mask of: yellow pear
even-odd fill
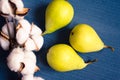
[[[70,34],[69,40],[72,47],[76,50],[82,53],[95,52],[103,49],[104,48],[112,48],[110,49],[114,50],[112,47],[104,45],[103,41],[101,39],[96,32],[90,25],[84,24],[79,24],[75,26],[72,30]]]
[[[74,14],[74,10],[72,6],[68,1],[64,0],[54,0],[52,1],[48,4],[48,5],[46,9],[45,16],[45,30],[43,34],[43,35],[48,34],[54,32],[59,29],[64,27],[71,22],[72,19]]]
[[[90,61],[86,63],[84,61],[82,58],[83,57],[81,57],[75,52],[73,48],[66,44],[55,44],[57,45],[53,45],[49,50],[47,54],[47,61],[50,67],[57,71],[62,72],[70,71],[75,70],[79,70],[84,68],[89,64],[95,61],[94,59],[94,61]]]

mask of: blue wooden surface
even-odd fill
[[[74,17],[71,23],[67,26],[51,34],[47,35],[44,36],[44,44],[42,48],[39,52],[35,52],[35,53],[37,57],[37,64],[40,68],[41,69],[39,72],[35,73],[36,76],[40,76],[44,78],[46,80],[120,80],[120,34],[120,0],[67,0],[73,5],[75,13],[74,16]],[[98,34],[102,39],[106,45],[110,45],[114,47],[116,51],[112,52],[112,51],[108,49],[104,49],[98,52],[96,52],[88,54],[85,54],[77,53],[85,59],[83,60],[93,59],[97,58],[98,60],[99,61],[95,63],[88,66],[82,70],[79,70],[62,73],[54,71],[54,70],[49,67],[46,61],[46,54],[48,49],[53,45],[59,43],[64,43],[69,44],[68,40],[69,38],[69,34],[71,30],[74,26],[78,24],[79,23],[85,23],[91,25],[95,29]],[[44,32],[45,28],[45,10],[48,4],[51,0],[23,0],[25,7],[27,7],[31,9],[29,13],[24,17],[32,23],[33,22],[39,26]],[[0,80],[17,80],[17,74],[9,70],[6,64],[6,58],[9,53],[4,51],[0,48]],[[2,27],[4,20],[3,21],[1,17],[0,19],[0,27]]]

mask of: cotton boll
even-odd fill
[[[6,34],[7,35],[9,35],[8,30],[9,30],[11,29],[7,29],[10,27],[7,28],[7,24],[5,24],[2,28],[2,32]]]
[[[10,43],[9,40],[5,39],[4,37],[0,36],[0,40],[1,46],[3,49],[4,50],[9,50]]]
[[[17,42],[21,45],[23,45],[28,38],[29,36],[28,32],[27,32],[22,28],[21,28],[17,31],[16,36],[16,38]]]
[[[33,78],[33,74],[28,74],[30,75],[23,75],[22,80],[35,80]]]
[[[36,48],[36,46],[34,42],[31,38],[28,38],[24,45],[25,50],[31,51],[29,50],[35,50]]]
[[[9,0],[1,0],[0,3],[0,9],[2,13],[7,14],[9,15],[3,15],[1,16],[6,17],[15,16],[12,14],[12,10],[10,5],[8,1]]]
[[[22,20],[18,20],[20,21],[18,22],[21,26],[26,32],[30,33],[31,25],[27,20],[23,19]]]
[[[37,47],[36,51],[40,50],[43,45],[44,41],[43,37],[38,35],[35,35],[30,38],[32,38],[34,42]]]
[[[33,60],[31,61],[36,63],[36,57],[34,53],[35,52],[24,50],[25,55],[24,53],[24,59],[28,59]]]
[[[43,78],[39,77],[35,77],[31,74],[27,75],[23,75],[22,80],[45,80]]]
[[[18,20],[22,20],[27,13],[28,13],[29,9],[28,8],[24,8],[24,5],[22,0],[9,0],[14,3],[17,9],[15,15],[15,19]]]
[[[9,0],[12,2],[16,5],[18,11],[22,11],[24,6],[23,1],[21,0]]]
[[[42,30],[36,25],[32,23],[31,29],[32,27],[30,34],[31,35],[36,35],[34,34],[41,35],[42,34]]]
[[[32,23],[32,26],[31,26],[31,31],[30,31],[30,34],[29,34],[30,36],[29,36],[32,40],[29,39],[27,43],[25,43],[27,49],[28,48],[30,50],[31,49],[31,50],[34,50],[37,51],[40,50],[40,48],[42,47],[43,43],[44,40],[43,40],[43,37],[41,35],[42,34],[42,30],[38,26]],[[30,47],[30,45],[34,47]],[[28,43],[28,42],[30,42]],[[32,41],[33,40],[33,41]],[[30,49],[29,48],[30,48]]]
[[[14,32],[14,27],[15,29],[14,24],[13,22],[9,22],[9,23],[4,25],[2,28],[2,32],[9,36],[10,38],[14,38],[15,33]]]
[[[33,60],[27,59],[25,60],[24,60],[23,64],[24,62],[25,66],[22,71],[21,70],[22,75],[29,74],[34,74],[35,70],[35,65],[36,67],[35,62],[31,61]]]
[[[43,78],[39,77],[34,77],[34,79],[32,80],[45,80]]]
[[[35,54],[31,51],[25,51],[24,59],[23,64],[24,62],[25,66],[22,71],[21,70],[22,75],[33,74],[34,74],[36,66],[36,58]]]
[[[7,64],[8,66],[11,71],[18,72],[19,71],[21,67],[21,63],[23,62],[24,57],[24,53],[22,48],[16,47],[18,48],[14,48],[7,58]]]
[[[23,19],[25,14],[26,15],[29,10],[29,9],[24,9],[24,6],[22,0],[10,0],[8,1],[8,0],[2,0],[0,1],[0,11],[2,16],[4,17],[7,18],[8,21],[12,21],[13,18],[18,20]],[[17,14],[23,14],[22,16],[19,16]],[[15,11],[15,9],[14,8],[17,8],[17,10]],[[14,6],[10,6],[14,4]],[[13,7],[15,7],[13,8]],[[11,4],[12,3],[12,4]]]

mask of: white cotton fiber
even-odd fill
[[[34,42],[31,38],[28,38],[24,45],[24,48],[29,51],[32,50],[36,50],[37,47],[36,46]]]
[[[1,12],[5,14],[10,14],[8,15],[13,16],[12,11],[12,9],[8,2],[8,0],[1,0],[0,3],[0,8]],[[3,17],[7,17],[9,16],[5,16]]]
[[[27,75],[23,75],[22,80],[45,80],[43,78],[39,77],[35,77],[31,74]]]
[[[42,34],[42,30],[36,25],[32,23],[30,35],[41,35]]]
[[[33,74],[28,74],[30,75],[23,75],[22,80],[35,80],[33,78]]]
[[[19,48],[14,48],[7,58],[7,64],[10,70],[16,72],[18,72],[21,66],[21,62],[23,62],[24,56],[24,54],[23,49],[18,47]]]
[[[45,80],[43,78],[39,77],[34,77],[34,79],[32,80]]]
[[[22,75],[30,74],[34,74],[36,66],[36,58],[35,54],[31,51],[25,51],[24,60],[23,62],[25,65],[24,69],[21,71]]]
[[[14,38],[14,34],[15,36],[14,31],[14,27],[15,29],[14,24],[13,22],[9,22],[9,23],[4,25],[2,28],[2,32],[7,35],[11,38]]]
[[[10,42],[6,39],[4,37],[0,36],[0,40],[1,46],[3,50],[9,50],[9,48]]]
[[[36,51],[40,50],[43,45],[44,41],[43,37],[38,35],[34,35],[33,37],[32,35],[32,38],[37,47]]]
[[[23,45],[28,38],[29,36],[28,32],[26,31],[22,28],[18,29],[18,30],[16,34],[16,38],[17,42],[21,45]]]
[[[23,1],[21,0],[9,0],[12,2],[16,5],[18,11],[22,11],[24,7]]]
[[[25,19],[21,19],[23,20],[19,20],[19,22],[18,22],[24,30],[28,32],[29,34],[31,29],[31,24]]]

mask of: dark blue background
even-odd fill
[[[44,36],[44,44],[42,48],[39,52],[35,52],[35,53],[37,57],[37,64],[40,68],[41,69],[39,72],[35,73],[36,76],[40,76],[44,78],[46,80],[120,80],[120,34],[120,0],[67,0],[73,5],[75,13],[74,16],[74,17],[71,23],[67,26],[51,34],[47,35]],[[85,23],[91,25],[95,29],[98,34],[102,39],[106,45],[110,45],[114,47],[116,51],[112,52],[112,51],[108,49],[104,49],[98,52],[91,53],[87,54],[83,54],[79,53],[77,53],[85,59],[83,60],[93,59],[97,58],[98,60],[99,61],[95,63],[88,66],[82,70],[79,70],[62,73],[54,71],[54,70],[49,67],[46,61],[46,54],[49,48],[53,45],[58,43],[62,43],[69,44],[68,39],[69,41],[69,34],[72,28],[79,23]],[[25,7],[27,7],[31,9],[29,13],[24,17],[32,23],[33,22],[39,26],[44,32],[45,28],[45,10],[48,4],[51,0],[23,0],[25,5]],[[17,74],[9,70],[6,64],[6,58],[9,53],[4,51],[0,48],[0,80],[17,80]],[[1,17],[0,20],[0,26],[1,28],[4,22],[4,21]]]

